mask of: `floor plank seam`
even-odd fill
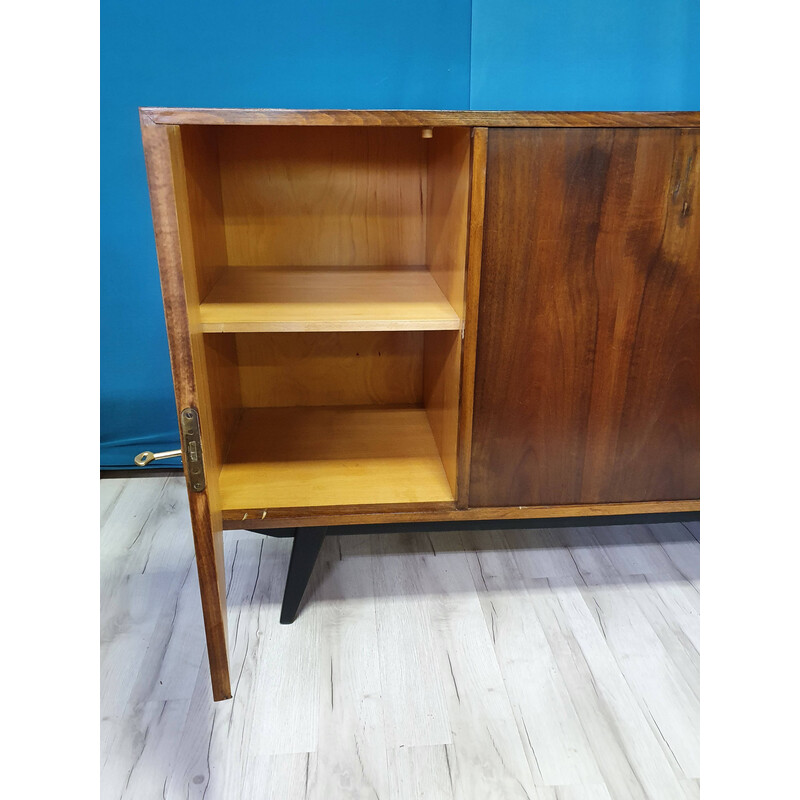
[[[405,533],[330,537],[325,543],[295,624],[277,625],[289,542],[240,531],[224,533],[233,699],[213,704],[188,510],[181,477],[167,477],[157,483],[127,479],[101,484],[103,800],[161,796],[163,800],[233,798],[332,800],[351,796],[393,800],[491,798],[542,800],[667,800],[698,795],[699,542],[689,526],[677,524],[552,529]]]

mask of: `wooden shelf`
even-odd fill
[[[305,508],[331,506],[413,504],[452,504],[454,498],[424,409],[415,407],[357,406],[245,408],[220,474],[219,485],[222,512]]]
[[[200,306],[201,329],[205,332],[276,332],[329,331],[441,330],[458,330],[461,321],[427,268],[369,269],[272,269],[253,267],[223,268],[219,278]]]

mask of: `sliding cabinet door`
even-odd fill
[[[489,135],[469,499],[471,507],[695,499],[699,497],[699,136],[697,129],[572,129],[493,129]]]

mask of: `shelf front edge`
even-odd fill
[[[328,321],[246,322],[242,323],[210,322],[201,323],[201,330],[205,333],[257,333],[300,332],[358,332],[459,330],[462,323],[456,318],[429,321],[423,320],[367,320],[354,322],[346,321]]]

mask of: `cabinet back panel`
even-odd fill
[[[246,407],[421,404],[423,400],[423,331],[401,332],[222,334],[223,339],[235,335],[242,405]]]
[[[474,506],[526,505],[691,499],[699,497],[699,131],[686,129],[581,129],[525,130],[490,130],[481,279],[469,502]]]
[[[427,146],[418,129],[336,128],[240,128],[233,126],[217,130],[228,261],[231,266],[396,266],[425,264],[425,239]]]

